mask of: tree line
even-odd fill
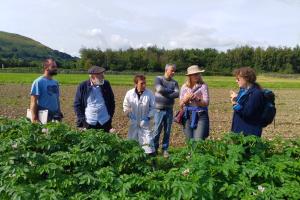
[[[124,50],[114,50],[108,49],[104,51],[100,49],[94,49],[84,48],[80,50],[80,58],[78,65],[79,68],[87,68],[93,65],[102,66],[112,71],[135,71],[158,72],[163,71],[166,63],[175,63],[177,66],[177,71],[184,72],[188,66],[195,64],[202,66],[210,73],[216,73],[230,74],[234,68],[242,66],[250,66],[255,68],[259,72],[300,73],[300,45],[293,48],[283,47],[269,47],[265,49],[260,47],[255,48],[247,46],[243,46],[228,50],[225,52],[210,48],[204,49],[179,49],[169,50],[155,47],[141,48],[135,49],[131,48]]]
[[[193,64],[196,64],[205,68],[208,74],[231,74],[233,69],[242,66],[250,66],[256,69],[257,72],[262,72],[295,73],[300,73],[300,45],[293,48],[287,47],[270,47],[266,48],[245,46],[239,47],[225,51],[219,51],[213,48],[199,49],[182,49],[182,48],[170,50],[159,48],[155,46],[146,48],[140,48],[136,49],[130,48],[126,50],[116,50],[108,49],[104,50],[98,49],[84,48],[80,49],[80,58],[65,57],[66,55],[57,51],[51,57],[57,58],[58,64],[61,68],[77,69],[86,69],[93,65],[103,66],[108,70],[120,72],[129,71],[158,72],[164,71],[165,63],[175,63],[179,72],[185,72],[187,67]],[[41,56],[34,56],[36,52],[33,53],[15,50],[11,55],[4,55],[0,48],[0,63],[7,67],[40,67],[45,55]],[[26,59],[22,59],[24,53],[29,54]]]

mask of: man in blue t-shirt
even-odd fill
[[[57,73],[57,66],[55,61],[51,58],[45,60],[43,64],[44,68],[44,74],[35,80],[34,81],[31,88],[31,99],[30,106],[32,117],[32,122],[39,122],[38,115],[38,110],[48,110],[48,121],[56,120],[61,121],[62,115],[60,108],[59,93],[59,86],[57,81],[52,79]]]

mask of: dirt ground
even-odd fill
[[[300,89],[281,89],[279,90],[274,90],[276,96],[277,114],[275,122],[275,128],[273,124],[264,129],[263,133],[263,137],[271,139],[277,136],[281,136],[285,138],[299,138],[300,134]],[[229,89],[210,89],[210,97],[211,99],[209,108],[210,124],[210,138],[218,138],[230,130],[232,114],[232,111],[229,98]],[[2,84],[0,87],[0,116],[3,116],[11,118],[17,118],[25,116],[26,110],[29,106],[30,101],[29,99],[30,85]],[[131,87],[119,86],[114,86],[113,88],[116,100],[116,111],[113,120],[113,127],[117,130],[117,134],[122,137],[126,137],[128,124],[127,118],[123,116],[122,109],[122,104],[126,91]],[[74,85],[68,86],[62,86],[60,87],[61,93],[61,106],[65,117],[63,121],[70,125],[75,127],[75,115],[72,106],[76,88]],[[181,127],[177,124],[173,124],[172,129],[171,142],[171,146],[181,146],[186,142]],[[174,113],[177,109],[178,101],[177,99]]]

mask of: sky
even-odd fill
[[[147,47],[155,45],[160,48],[170,49],[181,48],[187,49],[194,48],[213,48],[222,51],[245,45],[256,47],[260,46],[265,48],[269,46],[282,47],[294,47],[300,44],[300,0],[183,0],[105,0],[4,0],[0,0],[0,31],[15,33],[34,39],[49,47],[79,57],[79,49],[84,48],[98,48],[104,50],[108,48],[115,50],[120,49]]]

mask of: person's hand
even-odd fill
[[[203,98],[202,94],[198,94],[196,95],[195,93],[194,98],[194,100],[199,101],[201,101]]]
[[[31,122],[35,124],[36,123],[42,123],[38,120],[34,120]]]
[[[78,130],[81,131],[86,131],[87,129],[83,127],[79,127]]]
[[[236,98],[237,97],[237,93],[235,91],[231,90],[230,91],[230,97],[232,98]]]
[[[140,122],[140,127],[143,128],[148,128],[150,124],[150,117],[146,116],[145,117],[144,116]]]
[[[193,99],[194,99],[195,95],[192,93],[189,92],[185,94],[183,100],[186,104],[187,103]]]
[[[129,115],[128,116],[130,120],[136,120],[136,119],[135,115],[131,112],[127,114]]]
[[[116,129],[112,128],[109,130],[109,133],[115,133],[116,131]]]
[[[171,93],[175,91],[169,88],[167,88],[165,89],[167,93]]]
[[[124,110],[124,115],[128,117],[130,115],[128,114],[132,112],[132,109],[130,107],[128,110],[127,108],[125,112]]]
[[[230,89],[230,94],[231,102],[234,106],[237,102],[236,101],[237,97],[237,93],[235,91],[231,90]]]
[[[32,123],[41,123],[38,118],[33,118],[32,121]]]

